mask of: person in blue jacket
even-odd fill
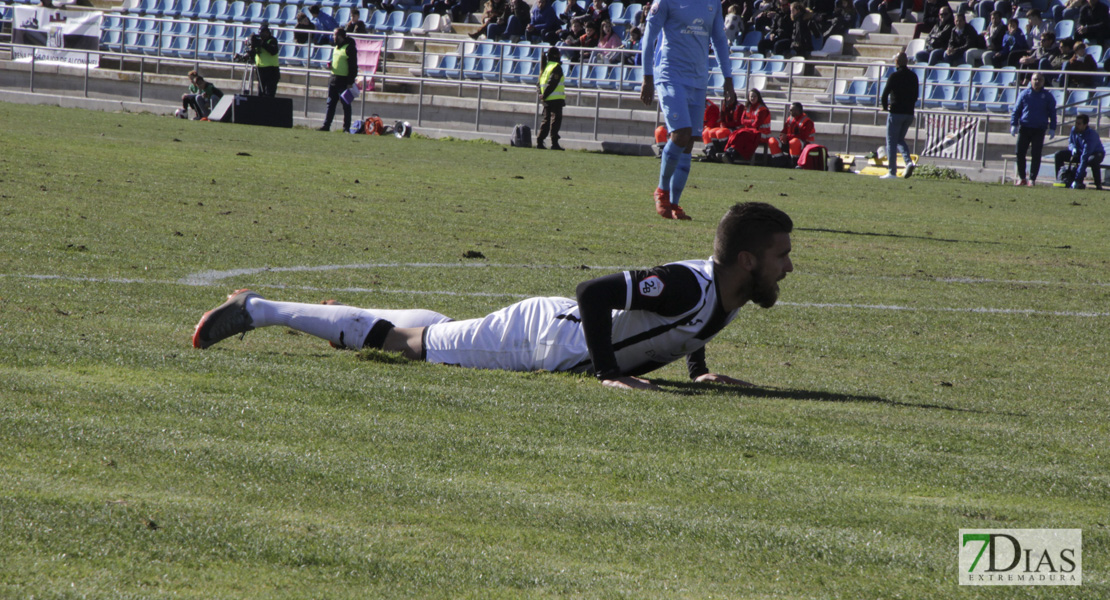
[[[1055,137],[1057,128],[1056,103],[1054,96],[1044,88],[1044,75],[1038,72],[1032,76],[1029,87],[1020,93],[1011,113],[1011,134],[1017,137],[1017,169],[1018,177],[1014,185],[1023,186],[1034,186],[1039,172],[1044,139],[1047,130],[1050,140]],[[1027,155],[1031,150],[1032,156],[1028,179],[1026,173]]]
[[[663,147],[659,183],[654,195],[657,213],[665,219],[690,220],[679,204],[690,170],[694,140],[701,138],[707,85],[709,77],[707,56],[711,42],[724,80],[723,88],[726,104],[735,103],[729,45],[725,31],[722,5],[718,2],[695,2],[691,0],[656,0],[649,10],[642,45],[643,80],[640,100],[650,107],[657,93],[670,140]]]
[[[1077,162],[1076,174],[1071,185],[1072,189],[1086,189],[1083,181],[1088,167],[1092,168],[1092,176],[1096,189],[1101,190],[1101,165],[1106,155],[1105,150],[1097,131],[1089,126],[1089,117],[1085,115],[1077,115],[1075,122],[1070,134],[1068,148],[1058,151],[1055,155],[1056,172],[1060,173],[1061,167],[1067,162]]]

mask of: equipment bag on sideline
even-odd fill
[[[826,147],[818,144],[809,144],[804,147],[798,160],[798,167],[810,170],[826,170],[828,161],[828,152]]]
[[[510,140],[510,146],[515,147],[528,148],[532,148],[532,135],[530,127],[524,124],[517,124],[514,128]]]

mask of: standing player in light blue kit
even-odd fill
[[[657,213],[666,219],[690,220],[679,204],[690,170],[694,140],[701,136],[708,78],[708,59],[710,40],[724,76],[724,94],[727,105],[735,102],[728,42],[725,34],[721,3],[715,0],[656,0],[652,5],[647,19],[642,45],[643,80],[641,99],[650,106],[657,92],[670,138],[663,148],[659,182],[655,195]]]

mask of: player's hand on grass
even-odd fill
[[[715,373],[706,373],[699,376],[693,381],[700,383],[704,383],[708,382],[713,383],[718,383],[746,387],[756,387],[752,383],[737,379],[728,376]]]
[[[634,389],[641,390],[660,391],[659,387],[645,379],[629,376],[612,379],[601,380],[603,386],[619,389]]]

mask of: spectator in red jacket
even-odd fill
[[[730,163],[738,159],[746,160],[750,159],[758,147],[766,144],[770,136],[770,124],[771,118],[769,110],[763,101],[761,93],[757,88],[749,91],[748,101],[742,112],[738,129],[732,133],[726,146],[725,153],[726,158]]]
[[[814,142],[815,128],[813,121],[806,115],[800,102],[794,102],[791,107],[789,116],[785,119],[783,129],[778,138],[768,138],[768,146],[770,154],[774,157],[781,156],[785,147],[794,160],[801,154],[803,147]]]

